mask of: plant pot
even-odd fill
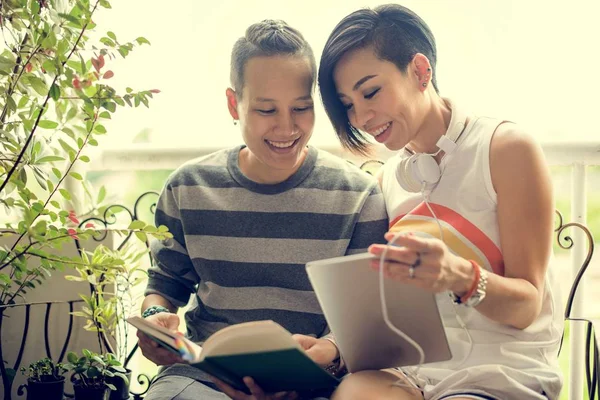
[[[105,386],[103,387],[84,386],[78,385],[74,385],[74,390],[75,400],[108,400],[109,396],[109,388]]]
[[[117,376],[113,377],[107,379],[108,382],[116,387],[116,390],[110,390],[110,400],[128,400],[130,397],[130,393],[129,391],[132,373],[132,370],[126,369],[125,377],[126,376],[128,380],[127,384],[122,378]]]
[[[60,376],[60,380],[50,381],[45,382],[35,381],[28,379],[26,387],[27,396],[26,399],[29,400],[62,400],[64,395],[64,388],[65,378]]]

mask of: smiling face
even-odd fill
[[[390,150],[400,150],[416,137],[425,119],[427,105],[422,86],[415,61],[409,63],[406,73],[399,70],[394,63],[378,59],[371,47],[366,47],[351,51],[344,55],[336,65],[333,76],[340,99],[346,108],[349,121],[356,128],[374,137],[377,142],[382,143]]]
[[[230,113],[234,119],[239,119],[244,141],[247,146],[240,154],[240,166],[245,175],[258,182],[269,183],[281,182],[293,174],[301,165],[307,153],[306,146],[312,134],[315,120],[313,99],[312,95],[314,78],[310,62],[306,57],[298,56],[268,56],[249,59],[244,72],[244,84],[242,98],[237,100],[235,93],[230,88],[227,94]]]

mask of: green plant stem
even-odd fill
[[[13,94],[16,84],[22,75],[22,74],[25,69],[24,65],[20,72],[19,69],[21,60],[21,56],[20,52],[23,48],[29,38],[28,32],[27,34],[26,32],[21,43],[20,42],[19,55],[17,58],[15,68],[14,66],[11,82],[9,85],[9,88],[6,93],[7,100]],[[6,101],[0,116],[0,126],[4,126],[4,121],[6,117],[8,109],[8,101]],[[19,73],[18,78],[14,79],[17,74],[18,71]],[[32,58],[30,57],[28,61]],[[24,64],[27,65],[27,63]]]
[[[26,252],[33,246],[37,244],[44,243],[64,238],[71,237],[71,235],[62,235],[64,236],[59,236],[52,238],[51,238],[44,242],[32,242],[23,250],[19,253],[17,254],[7,261],[3,260],[3,264],[0,267],[0,271],[2,270],[11,264],[14,260],[23,255],[28,254],[32,254]],[[22,233],[21,238],[25,235],[23,234]],[[14,250],[14,246],[11,250],[11,251]]]
[[[87,143],[92,132],[94,128],[95,123],[97,119],[94,119],[82,146],[78,150],[74,159],[69,165],[65,173],[57,183],[44,204],[43,206],[44,210],[64,180],[68,175],[68,174],[77,160],[81,152]],[[23,232],[11,247],[11,253],[17,245],[22,239],[25,236],[26,232]],[[6,267],[10,262],[5,262],[2,259],[3,264],[0,266],[0,271]],[[30,226],[32,226],[35,221],[41,214],[38,213],[31,221]],[[27,250],[31,247],[31,243],[26,249]],[[13,257],[12,261],[17,257]]]
[[[18,164],[22,158],[25,152],[30,145],[39,123],[49,100],[52,87],[56,82],[59,76],[57,73],[54,78],[44,101],[40,109],[40,111],[32,129],[19,155],[15,164],[8,173],[4,182],[0,186],[0,194],[6,186],[17,169]],[[97,0],[88,19],[82,29],[74,45],[69,54],[62,63],[63,68],[76,50],[98,5],[100,0]]]

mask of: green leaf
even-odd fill
[[[106,101],[102,106],[106,109],[111,112],[115,112],[116,108],[116,104],[113,102]]]
[[[83,75],[84,73],[84,76],[87,72],[87,70],[86,63],[80,53],[79,55],[80,61],[80,67]]]
[[[83,155],[79,157],[79,160],[83,161],[81,162],[86,162],[86,163],[90,162],[90,158],[87,156]]]
[[[39,169],[34,167],[33,172],[36,180],[42,189],[46,190],[48,189],[46,185],[46,178]]]
[[[138,44],[146,44],[150,45],[151,44],[146,38],[142,37],[138,37],[136,40]]]
[[[60,98],[61,92],[59,86],[54,83],[51,87],[49,93],[51,98],[56,101],[57,100]]]
[[[59,189],[60,194],[68,201],[72,200],[71,199],[71,196],[69,192],[65,189],[61,189],[63,188]]]
[[[0,70],[3,71],[11,72],[14,67],[17,63],[15,61],[8,58],[0,55]]]
[[[67,359],[69,362],[73,364],[77,364],[78,360],[78,359],[77,355],[73,352],[68,352]]]
[[[110,9],[112,8],[111,5],[108,0],[100,0],[100,5],[105,8]]]
[[[147,225],[144,221],[138,220],[133,220],[128,227],[128,229],[132,229],[133,230],[138,229],[142,229]]]
[[[46,156],[37,160],[36,164],[46,163],[49,162],[64,161],[64,158],[59,156]]]
[[[74,118],[77,114],[77,109],[76,107],[72,107],[68,112],[66,116],[66,120],[68,121]]]
[[[54,63],[50,60],[45,60],[42,64],[42,68],[48,73],[55,73],[56,71],[56,67]]]
[[[74,149],[67,143],[64,140],[60,139],[59,138],[59,143],[65,152],[69,153],[70,152],[74,152]]]
[[[74,178],[81,181],[83,180],[83,178],[80,173],[74,172],[70,172],[70,175]]]
[[[58,179],[62,178],[62,173],[59,169],[55,168],[52,168],[52,171],[54,174]]]
[[[116,35],[111,31],[108,31],[107,34],[108,37],[115,41],[117,41]]]
[[[12,97],[8,97],[7,100],[7,107],[9,111],[15,112],[17,109],[17,105]]]
[[[111,119],[111,115],[108,111],[104,111],[99,114],[99,118],[110,119]]]
[[[106,195],[106,189],[103,185],[99,190],[98,196],[97,199],[97,203],[100,203],[105,199]]]
[[[32,75],[28,75],[25,80],[29,83],[34,90],[40,95],[43,96],[47,95],[48,91],[45,81],[37,77]]]
[[[60,205],[61,204],[57,201],[54,200],[50,201],[50,204],[56,208],[61,208]]]
[[[137,231],[135,232],[134,232],[137,238],[141,241],[145,243],[146,241],[147,243],[147,235],[143,232]]]
[[[47,129],[55,129],[57,128],[59,124],[57,122],[49,120],[41,120],[38,125],[40,128]]]
[[[29,97],[25,96],[22,96],[17,106],[19,110],[25,107],[29,101],[30,100]]]
[[[116,43],[109,39],[110,38],[104,37],[100,39],[100,42],[109,47],[115,47],[116,45]]]
[[[58,13],[58,14],[61,18],[65,19],[70,22],[76,25],[76,26],[80,26],[80,24],[79,20],[75,17],[68,14],[62,13]]]
[[[97,140],[96,140],[92,138],[91,137],[88,141],[89,145],[94,146],[98,146],[98,144]]]
[[[105,134],[107,132],[104,126],[100,124],[98,124],[94,126],[94,131],[99,134]]]

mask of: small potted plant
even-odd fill
[[[75,397],[75,400],[107,400],[109,396],[110,390],[117,390],[109,381],[109,379],[117,376],[125,381],[129,381],[124,374],[125,372],[120,363],[113,354],[107,353],[100,355],[83,348],[81,358],[75,352],[69,352],[67,356],[69,363],[64,367],[73,372],[72,379]]]
[[[25,387],[27,391],[27,400],[63,400],[65,378],[64,374],[67,370],[63,364],[59,363],[55,364],[50,358],[45,358],[38,361],[31,363],[28,368],[22,367],[21,372],[27,376],[27,384],[20,387],[19,392]]]

